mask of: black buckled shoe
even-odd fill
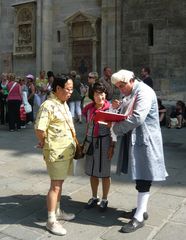
[[[94,207],[97,206],[98,203],[100,199],[98,198],[91,198],[91,200],[90,198],[88,202],[85,206],[85,209],[89,209]]]
[[[135,209],[131,209],[133,210],[129,212],[124,212],[123,218],[124,217],[128,219],[133,219],[134,215],[135,215],[136,211],[137,208],[133,208]],[[144,220],[147,220],[149,216],[147,212],[144,212],[143,215]]]
[[[120,231],[124,233],[130,233],[136,231],[138,229],[143,227],[144,225],[144,220],[143,222],[139,222],[137,219],[133,218],[133,219],[123,226],[122,227]]]
[[[100,211],[102,211],[102,212],[106,210],[107,210],[108,201],[101,201],[100,205],[99,206]]]

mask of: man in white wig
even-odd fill
[[[128,145],[119,149],[120,152],[123,152],[123,156],[128,154],[127,158],[130,162],[132,179],[136,181],[136,190],[138,191],[137,202],[137,208],[133,209],[130,215],[131,220],[121,228],[121,231],[126,233],[135,231],[144,226],[144,220],[147,220],[148,216],[147,211],[147,205],[150,193],[150,188],[153,181],[164,181],[168,175],[165,167],[163,150],[162,137],[159,122],[159,117],[157,99],[156,95],[153,89],[148,86],[141,81],[138,81],[135,77],[133,72],[126,70],[120,70],[112,75],[111,80],[114,85],[120,90],[124,97],[122,102],[117,100],[113,101],[113,108],[120,109],[120,113],[128,114],[128,118],[126,120],[112,124],[111,129],[112,135],[123,136],[129,133]],[[126,164],[121,162],[127,157],[121,159],[122,154],[118,154],[119,158],[118,160],[119,172],[127,172],[122,170],[122,166]]]

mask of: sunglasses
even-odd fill
[[[88,76],[88,78],[95,78],[92,76]]]

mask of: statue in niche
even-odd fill
[[[31,25],[29,24],[22,24],[24,25],[19,25],[18,34],[18,44],[19,46],[31,44]]]
[[[28,8],[23,8],[19,13],[18,17],[18,21],[21,22],[32,21],[32,14]]]

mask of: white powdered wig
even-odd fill
[[[121,70],[117,72],[112,75],[111,80],[112,84],[116,84],[118,82],[123,82],[128,83],[130,80],[135,78],[134,73],[131,71],[125,70]]]

